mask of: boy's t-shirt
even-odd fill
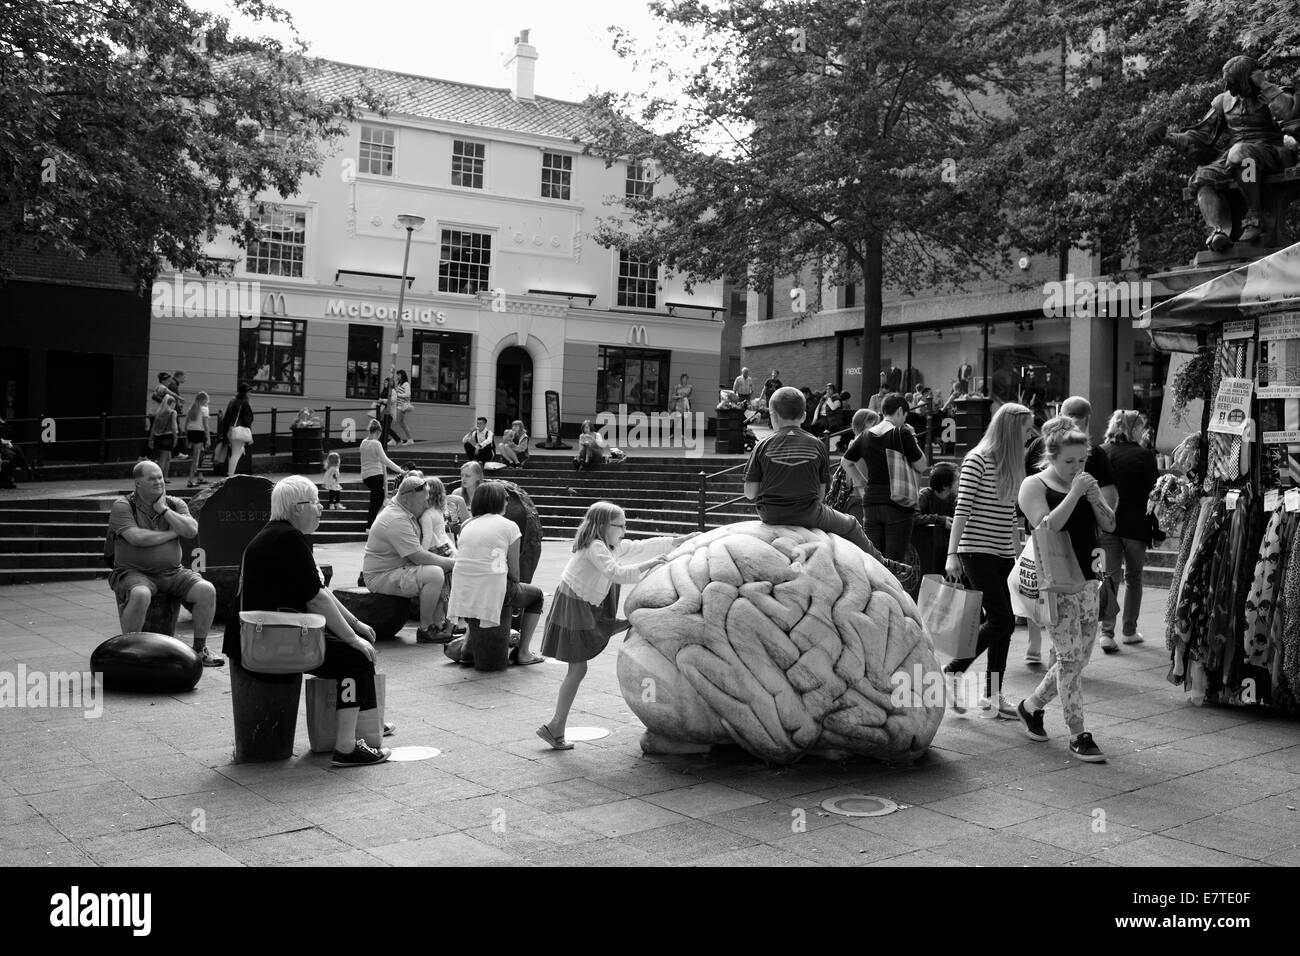
[[[782,429],[758,442],[751,454],[744,476],[745,482],[759,482],[757,504],[761,514],[768,509],[794,510],[804,508],[820,500],[823,487],[829,484],[829,453],[821,441],[799,428]]]

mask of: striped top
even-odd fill
[[[993,461],[982,453],[971,451],[964,459],[961,468],[954,516],[967,519],[956,550],[961,553],[982,553],[1011,558],[1016,556],[1014,528],[1015,499],[1002,499],[998,493],[997,469]]]

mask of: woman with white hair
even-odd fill
[[[281,611],[322,614],[326,621],[325,662],[309,674],[337,681],[337,732],[332,764],[343,768],[386,762],[391,752],[386,748],[372,748],[356,735],[359,714],[376,709],[374,631],[346,610],[327,588],[323,588],[307,537],[319,527],[322,510],[315,484],[305,477],[294,475],[278,481],[272,491],[270,520],[253,539],[243,553],[239,601],[242,611]],[[222,647],[233,668],[241,667],[240,623],[238,614],[229,615]],[[276,675],[259,675],[259,679],[276,680]],[[385,724],[384,735],[394,732],[392,726]]]
[[[1106,574],[1101,587],[1099,618],[1100,646],[1105,653],[1115,653],[1118,649],[1115,639],[1115,622],[1120,613],[1119,586],[1122,579],[1126,587],[1122,618],[1122,641],[1126,644],[1139,644],[1145,639],[1136,628],[1143,594],[1142,580],[1146,552],[1152,541],[1152,527],[1146,511],[1147,500],[1159,476],[1154,452],[1139,444],[1145,424],[1141,413],[1135,410],[1116,410],[1110,418],[1102,448],[1110,463],[1119,497],[1115,513],[1115,528],[1113,532],[1099,531],[1099,542],[1105,553]]]

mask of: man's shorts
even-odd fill
[[[143,586],[149,588],[151,599],[160,593],[183,599],[187,596],[194,585],[203,581],[201,575],[189,569],[178,568],[171,571],[156,573],[148,573],[131,569],[116,569],[110,576],[109,582],[119,603],[125,604],[133,588]]]
[[[409,565],[394,570],[378,572],[364,572],[365,585],[370,592],[408,598],[416,597],[420,593],[417,578],[419,566]]]

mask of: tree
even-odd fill
[[[295,192],[302,177],[319,169],[326,143],[344,132],[356,105],[352,99],[322,99],[304,86],[313,66],[295,33],[291,43],[232,35],[228,20],[191,10],[180,0],[107,0],[75,3],[46,0],[5,0],[0,3],[0,222],[0,252],[23,245],[79,257],[104,253],[114,256],[147,289],[165,260],[179,269],[209,269],[201,248],[223,227],[234,231],[242,245],[256,237],[248,203],[257,193],[274,188],[285,198]],[[288,14],[263,0],[232,0],[237,10],[256,21],[293,28]]]
[[[651,59],[680,86],[679,94],[634,99],[607,94],[590,101],[596,118],[588,149],[607,158],[648,158],[678,185],[669,192],[628,199],[629,217],[602,221],[596,240],[660,261],[689,283],[740,276],[755,290],[769,290],[774,275],[795,275],[825,260],[835,283],[864,278],[863,374],[879,368],[883,285],[907,292],[954,286],[1007,269],[1009,248],[1000,209],[1005,171],[987,160],[1002,101],[1042,80],[1044,66],[1023,56],[1041,5],[1013,0],[875,0],[867,5],[855,0],[738,0],[720,8],[695,0],[650,6],[676,36],[691,38],[705,64],[683,77],[671,72],[672,37],[661,38]],[[631,37],[615,41],[620,54],[635,57]]]
[[[1221,66],[1237,53],[1254,56],[1277,83],[1291,80],[1300,64],[1300,10],[1266,0],[1104,0],[1066,5],[1056,23],[1058,43],[1069,43],[1071,54],[1055,83],[1026,90],[1011,97],[1012,113],[995,139],[991,158],[1012,172],[1006,195],[1008,233],[1017,247],[1030,251],[1054,251],[1067,243],[1101,255],[1105,272],[1119,272],[1125,260],[1138,257],[1140,271],[1151,272],[1188,258],[1201,249],[1205,230],[1195,204],[1181,197],[1195,161],[1146,144],[1143,130],[1156,123],[1176,129],[1192,125],[1203,116],[1213,96],[1222,90]]]

